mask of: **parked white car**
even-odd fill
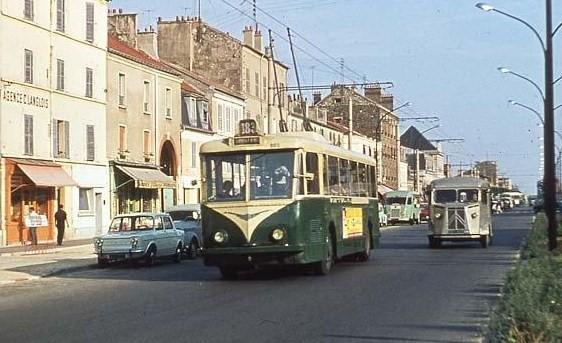
[[[202,229],[201,222],[201,210],[199,204],[186,204],[175,206],[167,210],[167,212],[171,217],[176,228],[184,232],[184,254],[190,259],[196,258],[199,253],[201,246]]]
[[[131,260],[135,261],[141,259],[145,261],[147,265],[152,266],[156,259],[160,257],[167,256],[172,257],[175,262],[180,262],[184,245],[183,236],[183,231],[176,229],[171,218],[168,214],[160,213],[133,213],[115,216],[111,223],[107,234],[100,236],[94,238],[94,246],[95,252],[98,256],[98,266],[106,266],[110,261],[121,260]]]

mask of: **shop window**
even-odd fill
[[[79,191],[79,211],[84,212],[89,212],[93,211],[92,205],[93,193],[93,189],[91,188],[80,188]]]

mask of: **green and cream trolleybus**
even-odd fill
[[[251,120],[242,120],[236,137],[204,143],[201,148],[203,190],[202,195],[202,220],[204,247],[203,253],[205,265],[218,267],[225,279],[235,277],[239,271],[259,267],[291,265],[312,265],[318,274],[327,274],[337,259],[348,256],[364,261],[368,259],[371,251],[379,243],[378,206],[376,195],[375,162],[366,156],[331,145],[320,135],[313,132],[295,132],[264,135],[256,133],[256,123]]]

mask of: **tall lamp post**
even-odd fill
[[[483,3],[477,3],[476,7],[487,12],[495,12],[514,20],[524,25],[533,32],[540,43],[544,57],[544,67],[545,79],[544,92],[540,91],[544,105],[544,152],[545,156],[544,165],[544,207],[548,222],[548,242],[549,250],[554,250],[557,246],[556,196],[554,140],[554,95],[553,88],[554,84],[553,69],[553,52],[552,41],[554,36],[562,25],[562,22],[553,31],[552,22],[552,0],[545,0],[546,20],[546,31],[544,40],[535,28],[525,21],[515,16],[495,8],[491,5]],[[528,81],[540,90],[536,83],[529,79],[520,75],[506,70],[509,72]]]

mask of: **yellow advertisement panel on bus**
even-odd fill
[[[342,208],[343,232],[343,239],[359,236],[363,234],[363,208]]]

